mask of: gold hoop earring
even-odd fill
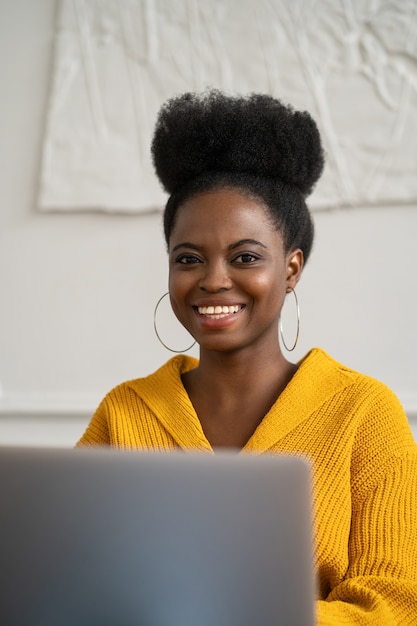
[[[296,336],[292,347],[288,347],[286,343],[284,338],[282,320],[280,315],[279,325],[279,329],[282,342],[286,350],[290,352],[294,350],[298,342],[300,325],[300,311],[298,299],[294,288],[289,288],[294,296],[296,305],[297,319]]]
[[[195,345],[196,341],[195,341],[187,348],[183,350],[176,350],[169,347],[161,338],[158,331],[156,321],[157,312],[160,304],[165,297],[170,294],[167,292],[161,296],[157,302],[154,311],[154,330],[158,340],[166,349],[174,353],[183,353],[189,350]]]

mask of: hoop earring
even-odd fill
[[[290,288],[292,293],[294,296],[296,305],[297,317],[297,323],[296,334],[294,342],[292,347],[288,347],[285,341],[283,333],[283,329],[282,320],[280,316],[279,325],[280,336],[283,344],[286,350],[290,352],[294,350],[298,342],[300,325],[300,312],[298,299],[295,290],[292,288]]]
[[[176,350],[169,347],[161,338],[158,332],[156,323],[156,319],[158,308],[163,299],[168,295],[169,295],[169,292],[167,292],[161,296],[157,302],[154,311],[154,330],[158,340],[166,349],[174,353],[182,353],[186,352],[192,348],[195,344],[196,342],[194,339],[194,342],[187,348],[183,350]]]

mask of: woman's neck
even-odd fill
[[[208,439],[213,446],[243,447],[293,376],[298,366],[286,361],[279,349],[274,353],[262,354],[262,358],[257,358],[254,354],[202,352],[199,366],[183,375],[183,382]]]

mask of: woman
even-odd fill
[[[236,448],[245,453],[291,453],[307,455],[313,462],[315,491],[316,555],[319,581],[318,624],[417,625],[417,449],[403,411],[396,397],[381,383],[344,367],[318,348],[311,351],[296,365],[284,358],[278,338],[280,312],[287,293],[296,299],[295,289],[313,245],[313,225],[305,200],[322,172],[324,160],[318,129],[309,114],[296,111],[269,96],[229,97],[215,91],[200,95],[186,94],[169,101],[160,111],[151,148],[157,175],[170,196],[163,217],[169,257],[169,297],[176,316],[200,346],[200,360],[183,355],[175,356],[154,374],[122,384],[107,394],[78,445],[110,445],[122,448],[199,450],[209,453],[220,447]]]

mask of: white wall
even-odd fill
[[[149,373],[169,357],[153,336],[153,308],[158,297],[165,291],[167,280],[164,245],[161,234],[160,215],[133,216],[59,214],[42,214],[36,211],[37,184],[51,68],[55,6],[54,0],[0,0],[0,65],[1,77],[0,122],[1,128],[0,173],[0,444],[72,445],[81,433],[90,415],[105,392],[120,381]],[[415,352],[417,345],[417,293],[415,239],[417,231],[417,206],[387,207],[316,213],[317,238],[314,252],[299,290],[302,315],[301,341],[295,359],[314,345],[321,345],[336,358],[387,383],[399,396],[417,434],[417,370]]]

